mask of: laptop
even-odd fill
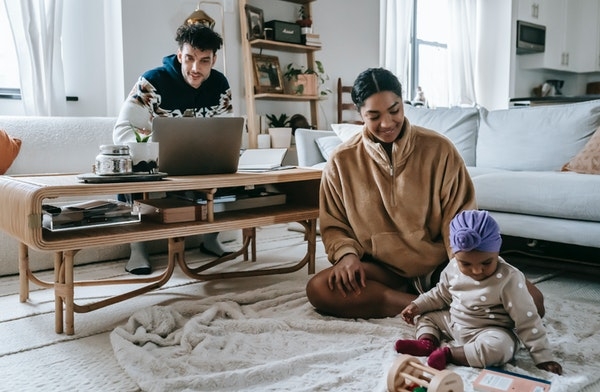
[[[159,159],[158,163],[160,172],[164,172],[171,176],[217,174],[235,173],[238,168],[244,123],[244,117],[154,117],[152,125],[152,140],[159,143]]]
[[[238,169],[241,171],[264,171],[275,170],[283,168],[282,163],[287,152],[287,148],[275,148],[271,149],[245,149],[239,160]]]

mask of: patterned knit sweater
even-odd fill
[[[135,135],[130,125],[151,130],[152,119],[157,116],[182,117],[187,110],[197,117],[211,117],[232,113],[231,92],[229,84],[225,76],[219,71],[212,69],[209,77],[197,88],[190,86],[183,77],[181,70],[181,64],[175,55],[164,57],[162,66],[145,72],[136,83],[122,106],[113,134],[113,141],[118,144],[135,141]]]

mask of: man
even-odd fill
[[[186,23],[177,29],[175,40],[179,43],[177,53],[164,57],[162,66],[145,72],[137,81],[122,107],[113,132],[113,140],[117,145],[135,141],[135,129],[151,130],[153,118],[158,116],[177,117],[185,116],[208,117],[227,115],[232,114],[231,91],[227,78],[220,72],[213,68],[217,58],[217,51],[222,47],[223,41],[220,35],[207,26],[198,23],[190,24]],[[144,242],[131,243],[131,254],[125,271],[139,275],[151,274],[151,268]],[[217,238],[218,233],[205,234],[201,248],[202,252],[221,257],[231,253],[224,250]]]

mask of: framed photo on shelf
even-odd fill
[[[283,78],[278,57],[276,56],[254,54],[252,55],[255,80],[255,93],[283,93],[284,90],[283,85]]]
[[[263,10],[259,8],[245,4],[245,9],[248,27],[248,39],[251,40],[264,38],[264,21]]]

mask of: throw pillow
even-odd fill
[[[477,108],[471,107],[466,107],[438,108],[432,109],[421,107],[415,107],[405,104],[404,109],[405,115],[411,124],[427,128],[442,134],[449,138],[455,146],[464,160],[466,165],[471,167],[476,165],[476,153],[477,135],[479,123],[479,113]]]
[[[21,140],[17,138],[14,138],[8,135],[5,130],[0,129],[0,175],[5,173],[11,165],[18,154],[20,150],[21,144]]]
[[[584,174],[600,174],[600,127],[594,133],[581,151],[566,164],[562,167],[562,171],[572,171]]]
[[[328,136],[326,137],[322,137],[315,140],[321,154],[326,161],[328,161],[331,155],[336,148],[342,143],[341,139],[337,136]]]
[[[359,124],[343,123],[339,123],[337,124],[331,124],[332,129],[338,136],[343,142],[345,142],[358,133],[361,132],[364,126]]]

